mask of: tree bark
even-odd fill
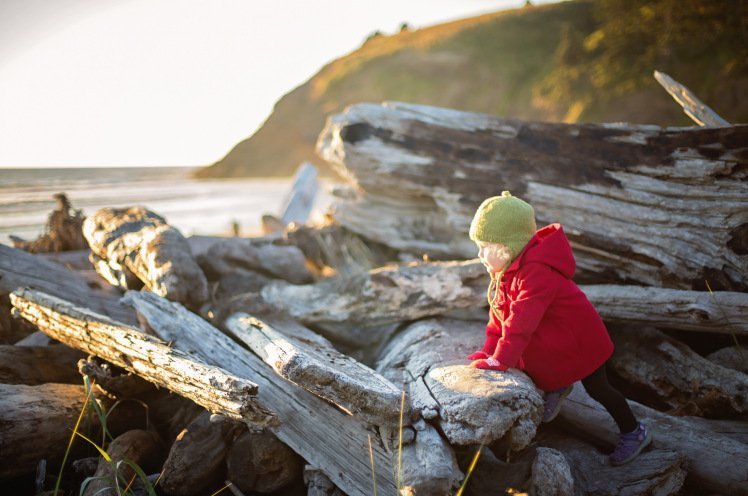
[[[616,347],[609,365],[629,385],[641,392],[642,398],[652,396],[671,409],[671,413],[719,418],[729,418],[748,413],[748,375],[713,363],[697,354],[684,344],[652,328],[623,329],[612,332]]]
[[[279,425],[271,428],[278,438],[310,463],[322,468],[334,483],[349,495],[368,496],[371,478],[368,444],[368,437],[372,434],[375,466],[378,488],[384,494],[395,494],[394,471],[390,457],[372,431],[360,420],[342,411],[329,403],[282,378],[258,357],[239,346],[227,336],[198,316],[179,310],[176,304],[160,299],[157,305],[142,309],[142,316],[157,335],[170,342],[174,348],[198,357],[210,364],[218,364],[240,377],[251,377],[259,385],[258,400],[261,405],[277,414]],[[125,300],[136,307],[144,301],[134,292],[125,295]]]
[[[57,383],[80,384],[81,380],[77,367],[78,360],[85,357],[81,352],[62,345],[30,347],[10,345],[0,345],[0,383],[7,384],[14,384],[37,385],[47,383]]]
[[[33,472],[41,458],[51,462],[61,460],[69,441],[72,429],[85,403],[86,393],[84,386],[67,384],[46,384],[33,386],[0,384],[0,479],[13,477]]]
[[[473,215],[481,200],[507,190],[533,204],[540,223],[561,222],[574,247],[581,276],[593,283],[631,282],[682,289],[703,289],[707,280],[713,289],[748,291],[748,197],[745,186],[748,134],[748,124],[717,128],[663,128],[639,125],[535,123],[421,105],[389,102],[379,105],[362,102],[330,118],[316,145],[319,153],[351,184],[347,197],[333,203],[334,216],[342,225],[363,236],[404,251],[447,257],[472,257],[476,248],[466,235]]]
[[[738,495],[748,493],[748,451],[743,443],[705,427],[703,422],[692,422],[688,417],[676,417],[665,414],[634,402],[629,402],[637,418],[648,426],[653,434],[653,448],[675,451],[685,456],[688,466],[688,478],[707,490],[728,495]],[[617,429],[611,417],[603,407],[590,398],[577,383],[572,393],[563,403],[560,414],[564,427],[586,438],[594,439],[612,450],[615,445],[617,437]]]
[[[511,450],[519,451],[529,445],[541,420],[543,399],[531,380],[523,373],[515,369],[505,372],[489,371],[471,368],[466,357],[481,346],[484,338],[485,323],[472,322],[444,319],[422,321],[412,324],[389,342],[377,364],[377,370],[395,384],[405,383],[414,410],[438,425],[450,443],[454,445],[488,444],[505,437]]]
[[[392,383],[368,367],[336,350],[329,341],[307,329],[290,319],[270,316],[261,320],[239,312],[227,319],[225,325],[238,340],[242,342],[282,377],[328,401],[332,402],[351,414],[375,425],[397,426],[400,415],[400,390]],[[409,407],[402,414],[409,419]]]
[[[0,293],[11,293],[21,286],[35,289],[60,298],[64,298],[73,303],[87,307],[93,311],[110,317],[125,324],[135,324],[136,320],[133,311],[120,305],[118,298],[104,292],[92,290],[86,283],[85,279],[75,272],[66,268],[39,255],[33,255],[0,244]]]
[[[45,333],[67,345],[95,355],[176,393],[189,398],[207,409],[239,420],[266,422],[269,416],[254,404],[258,386],[249,380],[233,376],[220,368],[209,366],[155,338],[144,334],[137,328],[126,326],[76,306],[66,301],[36,291],[21,289],[11,294],[11,301],[21,316],[38,326]]]
[[[142,207],[131,207],[122,209],[109,208],[101,209],[85,220],[83,227],[83,232],[90,245],[93,254],[105,261],[114,270],[108,275],[110,281],[118,281],[127,283],[127,273],[133,274],[150,290],[168,298],[197,308],[208,299],[207,282],[202,271],[196,262],[185,239],[179,231],[167,224],[165,219]]]

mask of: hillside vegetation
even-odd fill
[[[314,151],[314,144],[327,115],[342,111],[348,105],[363,101],[398,100],[531,120],[575,122],[625,122],[667,125],[689,125],[693,124],[652,77],[653,69],[664,71],[694,91],[705,102],[731,122],[748,122],[748,5],[734,0],[579,0],[499,12],[416,30],[404,30],[394,35],[371,35],[359,49],[326,65],[308,81],[279,99],[268,119],[254,135],[236,145],[222,160],[198,172],[199,177],[264,176],[290,175],[304,159],[322,164]]]

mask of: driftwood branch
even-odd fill
[[[67,345],[97,356],[138,375],[157,385],[189,398],[208,410],[238,419],[263,422],[267,421],[267,415],[254,404],[258,386],[249,380],[234,376],[215,366],[209,366],[185,353],[171,348],[168,344],[143,333],[138,329],[121,324],[60,299],[37,291],[21,289],[11,294],[11,300],[19,315],[36,325],[46,334]]]
[[[701,101],[693,92],[683,85],[675,80],[665,73],[655,70],[654,77],[660,84],[673,98],[683,109],[684,113],[701,126],[719,127],[720,126],[730,126],[730,123],[720,116],[713,110]]]

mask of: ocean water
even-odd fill
[[[240,226],[240,234],[245,236],[259,234],[261,215],[267,213],[279,215],[292,182],[292,178],[212,179],[194,179],[189,176],[197,168],[187,167],[117,168],[0,169],[0,243],[11,245],[10,234],[33,240],[42,233],[49,213],[55,208],[54,193],[66,192],[74,208],[83,210],[84,215],[89,215],[101,208],[142,205],[162,216],[186,236],[197,234],[211,234],[226,235],[230,233],[232,221],[237,221]],[[315,204],[316,215],[325,210],[331,198],[328,192],[330,185],[322,183]]]

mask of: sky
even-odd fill
[[[416,28],[523,5],[523,0],[229,0],[0,0],[0,167],[206,166],[222,158],[234,145],[252,134],[270,114],[276,100],[306,81],[326,63],[359,47],[368,35],[377,30],[387,34],[396,32],[404,21]]]

